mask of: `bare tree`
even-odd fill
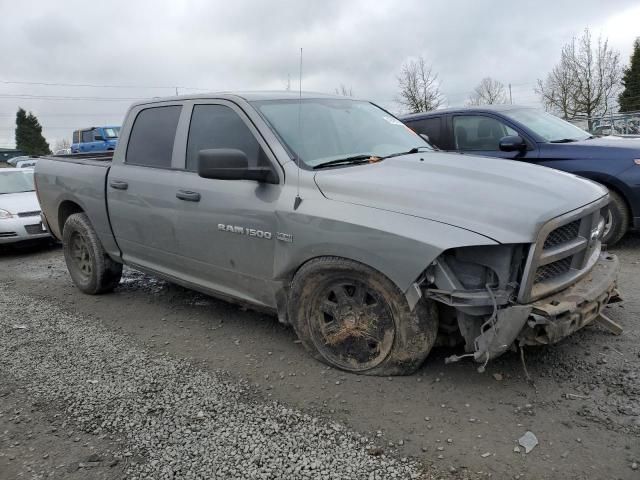
[[[403,64],[401,74],[398,78],[400,90],[400,95],[398,102],[408,109],[412,113],[435,110],[445,102],[439,88],[438,75],[432,71],[432,67],[427,65],[422,56],[416,61],[412,60]]]
[[[467,105],[473,106],[497,104],[502,104],[507,103],[507,99],[505,87],[501,82],[490,77],[484,77],[471,94],[467,101]]]
[[[353,92],[352,87],[348,87],[348,88],[343,84],[341,83],[339,87],[334,89],[336,90],[335,91],[336,95],[348,96],[352,97],[353,96]]]
[[[583,35],[578,39],[574,38],[570,43],[565,45],[562,50],[560,63],[550,72],[544,82],[540,79],[535,90],[540,97],[546,109],[559,113],[566,119],[572,119],[582,116],[586,116],[591,130],[594,116],[604,115],[613,104],[620,89],[622,70],[618,52],[609,48],[608,40],[600,38],[594,43],[589,29],[585,29]]]
[[[54,152],[56,151],[69,149],[71,148],[71,144],[68,139],[64,138],[64,139],[57,140],[55,144]]]
[[[562,49],[560,62],[556,65],[548,75],[545,81],[538,79],[535,91],[540,97],[543,105],[546,110],[554,112],[561,115],[564,119],[569,120],[575,117],[575,110],[573,97],[576,87],[572,70],[572,64],[573,44],[567,44]]]

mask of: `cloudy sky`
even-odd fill
[[[542,78],[557,62],[561,46],[586,27],[608,39],[627,63],[634,38],[640,35],[640,5],[637,0],[582,1],[540,0],[533,2],[457,0],[427,2],[423,0],[282,0],[106,1],[102,2],[66,1],[0,0],[3,21],[0,30],[0,147],[14,146],[15,111],[20,106],[35,113],[44,127],[44,133],[53,148],[58,139],[69,138],[74,128],[105,124],[120,124],[127,106],[135,99],[169,95],[209,91],[234,90],[285,89],[289,76],[293,90],[298,88],[299,49],[303,47],[303,89],[332,93],[341,83],[351,88],[356,96],[371,99],[397,112],[397,77],[404,61],[422,55],[440,76],[441,89],[450,105],[462,105],[479,80],[488,75],[512,86],[514,103],[533,105],[538,101],[532,89],[537,78]]]

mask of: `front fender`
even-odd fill
[[[291,212],[278,212],[279,231],[291,233],[292,243],[278,242],[275,254],[275,277],[282,280],[290,279],[300,266],[311,259],[323,256],[335,256],[354,260],[374,268],[388,277],[405,295],[425,268],[445,250],[463,246],[497,244],[494,240],[471,231],[446,224],[364,206],[335,202],[324,198],[320,200],[306,200],[305,213]]]

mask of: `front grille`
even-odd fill
[[[542,282],[559,276],[566,273],[570,270],[573,257],[570,256],[548,264],[542,266],[537,269],[535,278],[534,283]]]
[[[601,249],[601,240],[592,235],[596,231],[608,204],[608,197],[604,197],[597,201],[550,221],[542,227],[525,263],[518,299],[522,303],[528,303],[563,289],[582,278],[596,263]]]
[[[42,229],[42,224],[35,224],[33,225],[26,225],[25,228],[28,234],[32,235],[46,233],[46,231]]]
[[[39,211],[27,211],[29,212],[24,212],[18,213],[18,217],[24,217],[39,216],[41,212]]]
[[[577,238],[578,237],[581,223],[581,219],[579,219],[559,227],[554,230],[549,234],[544,243],[543,249],[548,249],[568,242]]]
[[[17,234],[16,232],[0,232],[0,238],[14,237],[18,235]]]

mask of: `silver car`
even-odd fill
[[[0,244],[5,244],[41,238],[45,238],[50,236],[46,228],[40,220],[40,205],[35,191],[33,169],[17,168],[0,169]]]

